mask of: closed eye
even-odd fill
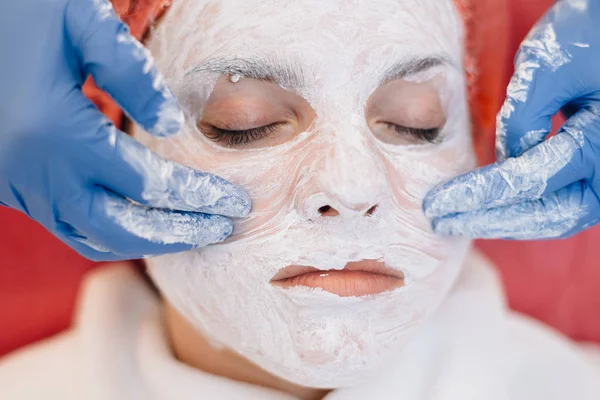
[[[227,147],[240,147],[265,138],[276,132],[278,127],[283,124],[281,122],[278,122],[267,125],[245,130],[228,130],[209,125],[199,127],[206,137],[211,140]]]
[[[420,142],[437,143],[439,142],[438,137],[441,130],[440,128],[428,128],[428,129],[408,127],[403,126],[388,122],[385,122],[388,128],[393,130],[399,134],[404,137],[408,136],[414,139],[416,139]]]

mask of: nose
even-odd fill
[[[321,218],[362,218],[374,215],[380,207],[381,202],[388,196],[390,188],[384,164],[376,148],[369,146],[369,143],[356,143],[350,144],[345,142],[329,149],[327,154],[316,167],[310,183],[304,187],[303,211],[312,221]]]
[[[379,204],[374,197],[372,202],[349,202],[339,196],[335,196],[327,190],[323,190],[318,192],[310,194],[304,201],[304,213],[309,219],[314,221],[320,218],[332,218],[336,217],[343,218],[359,218],[372,216],[379,209]],[[376,198],[381,199],[381,195]]]
[[[322,217],[335,217],[340,215],[340,212],[335,208],[328,204],[319,207],[318,212]],[[353,210],[359,215],[369,216],[373,214],[379,205],[373,205],[363,212],[364,210],[358,209]]]

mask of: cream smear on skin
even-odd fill
[[[186,111],[186,126],[180,135],[159,141],[135,128],[135,136],[164,157],[225,178],[247,190],[253,202],[253,211],[245,221],[236,221],[234,235],[225,244],[148,260],[149,271],[159,288],[178,311],[217,345],[229,347],[271,373],[303,386],[330,388],[355,385],[385,367],[417,330],[421,321],[434,311],[454,282],[466,254],[469,240],[435,237],[421,208],[423,197],[433,185],[475,167],[470,138],[458,17],[451,1],[429,0],[328,1],[306,0],[285,1],[231,0],[216,1],[178,0],[147,43],[159,67]],[[296,92],[308,102],[318,116],[308,130],[285,143],[263,149],[225,149],[207,139],[195,125],[219,75],[189,73],[209,60],[259,58],[293,68],[305,83]],[[439,143],[406,146],[386,144],[373,137],[365,120],[365,105],[370,95],[379,87],[386,72],[400,60],[443,53],[450,63],[409,79],[416,81],[430,80],[438,89],[447,120]],[[341,269],[348,262],[374,258],[405,273],[405,286],[394,291],[367,297],[340,297],[320,290],[297,287],[286,291],[268,283],[279,270],[289,265],[305,265],[325,269]],[[340,211],[340,216],[324,219],[316,210],[326,204]],[[372,217],[364,214],[373,204],[378,206]]]

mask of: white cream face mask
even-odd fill
[[[234,235],[225,244],[147,260],[149,270],[158,287],[183,316],[218,345],[229,347],[273,374],[302,386],[331,388],[356,385],[388,364],[428,315],[434,311],[455,280],[469,246],[466,240],[435,237],[420,206],[425,193],[435,184],[474,167],[463,73],[459,20],[450,0],[288,0],[225,0],[221,1],[177,0],[151,36],[148,45],[186,112],[186,128],[177,137],[159,141],[135,129],[135,136],[164,157],[223,177],[244,188],[253,200],[253,210],[248,220],[236,221]],[[404,274],[404,287],[370,296],[342,297],[323,290],[303,287],[281,288],[269,283],[281,269],[291,265],[310,266],[323,270],[342,269],[348,262],[375,259]],[[271,124],[269,129],[234,138],[210,126],[228,130],[245,130]],[[423,137],[423,132],[441,128],[436,138]]]

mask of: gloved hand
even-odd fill
[[[243,191],[225,180],[163,160],[136,141],[116,129],[84,96],[81,89],[86,77],[91,75],[98,86],[108,92],[145,130],[162,137],[177,133],[183,121],[183,114],[149,55],[118,18],[107,0],[19,0],[0,3],[0,203],[24,212],[81,254],[93,260],[128,259],[186,250],[224,240],[232,231],[231,217],[247,216],[251,202]]]
[[[508,88],[507,99],[498,116],[497,125],[497,163],[463,175],[432,190],[424,202],[425,214],[433,218],[434,231],[448,235],[463,235],[475,238],[537,239],[566,237],[600,223],[600,0],[560,0],[533,29],[522,44],[516,59],[516,71]],[[551,117],[563,108],[568,119],[555,137],[545,140],[551,128]]]

